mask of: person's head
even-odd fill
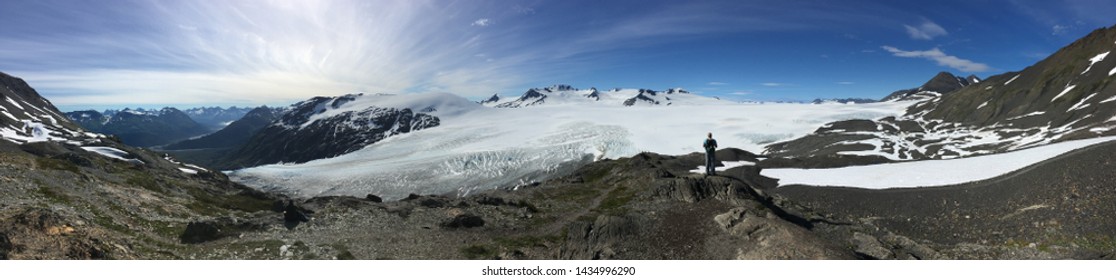
[[[710,138],[711,139],[712,138],[712,134],[710,131],[707,135],[709,139]]]

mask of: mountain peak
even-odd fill
[[[497,94],[493,94],[492,96],[486,99],[479,102],[479,104],[485,105],[488,104],[494,104],[500,100],[501,99],[499,95]]]
[[[958,90],[969,85],[981,81],[975,75],[971,75],[967,78],[963,78],[946,71],[941,71],[921,86],[917,88],[898,90],[880,100],[882,101],[903,100],[908,100],[914,98],[924,98],[924,96],[937,95],[944,95]]]

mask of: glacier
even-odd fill
[[[843,104],[733,103],[707,98],[712,101],[705,104],[697,102],[667,106],[621,107],[615,105],[574,102],[555,102],[551,105],[516,108],[488,108],[450,94],[416,94],[412,95],[381,96],[344,105],[356,107],[369,105],[416,108],[436,108],[429,113],[443,119],[440,126],[391,137],[344,155],[297,164],[273,164],[226,172],[230,178],[249,186],[299,197],[338,195],[362,196],[374,194],[387,199],[401,199],[412,193],[423,194],[467,195],[477,191],[498,188],[513,188],[569,172],[591,161],[629,157],[644,151],[666,154],[687,154],[701,151],[700,144],[708,131],[725,147],[736,147],[759,153],[765,144],[797,138],[810,133],[825,123],[850,119],[873,119],[902,114],[910,102],[891,102],[860,104]]]

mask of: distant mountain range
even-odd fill
[[[277,108],[262,106],[251,110],[245,114],[239,119],[234,121],[215,132],[198,138],[186,140],[167,145],[163,149],[172,150],[199,149],[230,148],[237,148],[245,144],[250,138],[277,118],[285,111],[285,108]]]
[[[115,135],[128,145],[147,147],[163,145],[215,131],[242,117],[250,109],[234,107],[225,108],[217,107],[201,107],[189,109],[183,111],[170,107],[160,109],[136,109],[126,108],[122,110],[107,110],[100,112],[90,110],[65,113],[66,117],[92,132]]]
[[[233,106],[228,108],[216,107],[199,107],[181,110],[193,120],[210,131],[216,131],[243,117],[255,108],[245,107],[239,107]]]
[[[207,129],[196,122],[186,114],[174,108],[167,107],[156,111],[152,110],[140,110],[126,109],[118,111],[108,111],[101,113],[94,111],[83,111],[67,112],[66,116],[88,130],[99,133],[114,135],[120,138],[123,143],[134,146],[147,147],[161,145],[207,133]]]
[[[663,91],[658,91],[647,89],[614,89],[602,92],[594,88],[581,90],[568,85],[555,85],[545,88],[533,88],[528,90],[518,98],[507,100],[498,95],[494,95],[480,102],[484,106],[499,108],[518,108],[534,106],[574,104],[585,104],[621,106],[627,107],[636,106],[667,106],[676,104],[680,105],[685,104],[689,105],[706,104],[727,104],[728,102],[719,99],[692,94],[685,90],[678,88],[670,89]]]

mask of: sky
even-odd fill
[[[367,0],[345,1],[178,1],[48,1],[0,0],[0,71],[23,78],[61,109],[220,105],[286,105],[315,96],[332,96],[358,92],[403,94],[447,91],[476,101],[492,95],[519,96],[528,89],[564,83],[579,88],[683,88],[698,94],[742,101],[807,101],[817,98],[880,98],[895,90],[916,87],[941,71],[984,77],[1025,68],[1095,29],[1116,25],[1116,4],[1101,0],[1007,1],[744,1],[523,1]]]

